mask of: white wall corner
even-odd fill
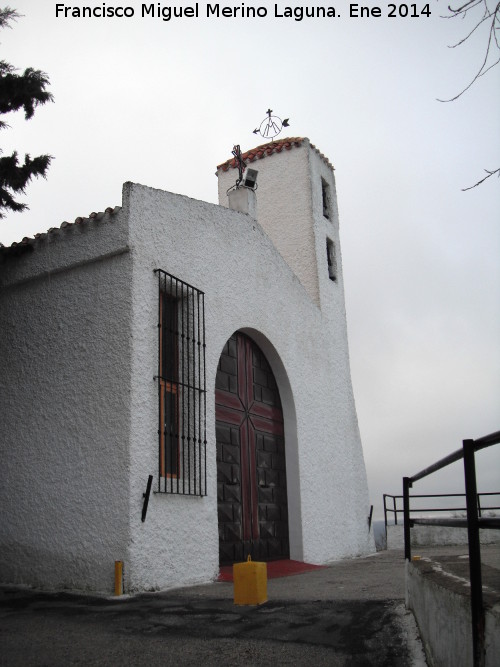
[[[238,212],[250,215],[253,219],[257,220],[257,200],[255,191],[252,189],[244,186],[240,186],[230,190],[228,194],[229,208]]]

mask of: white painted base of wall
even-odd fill
[[[406,562],[406,606],[413,611],[425,649],[429,667],[470,667],[472,663],[472,631],[469,589],[466,589],[464,594],[457,593],[446,585],[446,575],[434,573],[432,578],[415,564]],[[485,616],[486,625],[485,636],[486,658],[484,667],[497,667],[500,663],[500,610],[498,606],[491,609],[486,609]]]

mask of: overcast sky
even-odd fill
[[[92,212],[121,204],[121,183],[131,181],[217,203],[216,165],[228,158],[235,142],[245,150],[261,143],[252,132],[270,107],[278,116],[290,118],[289,136],[307,136],[333,163],[336,173],[353,383],[372,502],[379,517],[383,493],[401,493],[401,476],[411,475],[461,446],[462,438],[475,438],[500,429],[500,182],[496,177],[468,192],[460,191],[500,165],[500,67],[492,70],[455,103],[438,103],[437,98],[451,98],[469,83],[484,59],[485,30],[457,50],[446,48],[466,35],[472,22],[444,19],[446,2],[430,2],[431,16],[387,18],[388,4],[380,4],[382,17],[350,18],[348,0],[331,0],[339,17],[297,20],[274,17],[274,2],[245,3],[245,7],[267,7],[267,18],[206,18],[206,2],[199,2],[199,18],[163,19],[140,15],[142,2],[83,2],[73,6],[129,6],[135,10],[133,18],[57,18],[53,0],[11,0],[23,18],[0,34],[1,57],[19,68],[31,66],[48,73],[56,103],[39,108],[30,122],[20,112],[6,119],[11,128],[1,132],[2,152],[51,153],[55,158],[46,178],[31,183],[24,198],[31,210],[0,220],[0,241],[7,244]],[[480,490],[500,490],[500,448],[478,453]],[[414,492],[463,491],[462,464],[455,464],[432,483],[415,484]],[[279,14],[296,3],[278,3]]]

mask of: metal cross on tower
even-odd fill
[[[240,184],[243,179],[243,173],[245,169],[246,164],[242,158],[240,147],[240,145],[235,145],[233,148],[232,153],[235,158],[237,164],[239,176],[236,182],[236,187],[238,188]]]

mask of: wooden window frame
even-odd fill
[[[178,392],[179,388],[178,373],[179,369],[178,348],[176,335],[177,319],[177,300],[165,292],[160,292],[160,331],[159,364],[161,374],[159,378],[160,388],[160,476],[169,479],[177,479],[179,475],[180,458],[179,409]],[[174,408],[173,435],[169,444],[167,440],[166,407],[167,395],[174,396]],[[166,302],[170,302],[173,315],[171,329],[172,350],[167,349],[163,328],[166,324]],[[173,377],[168,378],[164,376],[164,364],[167,354],[171,355],[171,367]],[[172,455],[171,447],[175,447],[175,455]],[[168,471],[169,465],[172,469]],[[171,465],[175,462],[175,466]]]

